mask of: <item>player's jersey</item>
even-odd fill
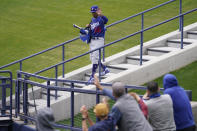
[[[105,16],[99,16],[96,18],[92,18],[90,25],[91,25],[91,37],[104,37],[105,33],[105,29],[104,26],[108,21],[107,17]]]

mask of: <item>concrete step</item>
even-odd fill
[[[85,84],[75,83],[74,86],[74,88],[81,88],[85,86]],[[71,87],[71,83],[63,83],[64,87],[70,88]]]
[[[129,69],[134,69],[140,67],[137,65],[129,64],[125,63],[127,64],[122,63],[124,64],[118,64],[108,65],[108,68],[110,68],[110,70],[116,69],[114,70],[118,70],[120,71],[116,73],[118,73]]]
[[[130,64],[139,65],[140,63],[140,56],[127,56],[126,59],[127,63]],[[157,56],[143,55],[142,57],[142,61],[145,62],[149,61],[149,60],[157,58],[155,57]]]
[[[181,39],[169,39],[171,40],[167,40],[167,44],[169,47],[173,47],[180,48],[181,46]],[[197,40],[193,39],[184,38],[183,41],[183,46],[186,46],[192,44],[192,43],[197,41]]]
[[[42,90],[41,95],[42,97],[40,98],[47,100],[47,90]],[[54,90],[50,90],[50,98],[51,100],[55,99],[55,97],[56,91]],[[62,96],[58,93],[59,91],[57,93],[57,97],[61,97]]]
[[[148,55],[155,56],[160,56],[164,54],[168,53],[175,50],[178,50],[178,48],[168,47],[152,47],[154,48],[149,48],[147,49]]]
[[[101,76],[101,79],[104,79],[111,76],[112,75],[116,74],[115,73],[111,73],[111,69],[110,68],[110,72],[103,76]],[[88,81],[91,75],[92,74],[85,73],[85,81]],[[100,76],[98,75],[100,74],[96,73],[97,76]]]
[[[169,39],[171,40],[167,40],[167,45],[170,47],[180,48],[181,46],[181,39]],[[190,41],[191,39],[183,39],[183,47],[189,45],[193,43]]]
[[[197,39],[197,31],[189,31],[187,32],[188,38],[194,39]]]
[[[47,100],[41,99],[36,99],[35,101],[36,109],[38,110],[42,108],[47,106]],[[29,107],[29,113],[31,114],[35,112],[35,106],[33,107]],[[32,105],[34,105],[34,101],[32,100],[27,101]]]

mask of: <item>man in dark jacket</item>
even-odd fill
[[[164,89],[165,89],[164,94],[168,94],[171,96],[173,103],[174,117],[177,131],[195,131],[195,124],[193,116],[192,111],[191,105],[188,97],[186,93],[183,88],[181,88],[178,84],[178,82],[175,76],[171,74],[166,74],[163,79],[163,83]]]

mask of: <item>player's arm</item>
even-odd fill
[[[103,20],[104,24],[107,24],[108,20],[108,18],[102,14],[102,12],[100,8],[97,10],[97,15],[98,13],[99,17],[100,15]]]

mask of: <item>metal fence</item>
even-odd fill
[[[8,118],[12,119],[12,73],[9,71],[0,71],[0,98],[1,102],[0,107],[0,117],[10,117]],[[6,100],[7,96],[5,95],[8,94],[9,92],[9,100]],[[9,101],[9,105],[5,102],[8,101]],[[10,90],[7,90],[8,89]]]
[[[62,76],[64,79],[65,73],[65,63],[66,65],[65,58],[66,60],[65,56],[66,50],[65,52],[66,48],[65,50],[65,45],[69,44],[79,39],[79,37],[76,37],[72,39],[57,45],[47,49],[39,52],[32,55],[19,60],[13,62],[0,67],[0,69],[3,69],[10,66],[17,64],[19,64],[18,70],[22,71],[23,69],[23,65],[24,61],[28,60],[34,57],[49,51],[57,48],[60,47],[62,48],[62,64],[61,62],[62,68]],[[106,26],[106,28],[108,28],[116,25],[131,19],[137,16],[142,15],[142,30],[143,30],[144,20],[143,22],[143,17],[145,13],[149,12],[158,8],[164,6],[173,2],[177,0],[171,0],[169,1],[168,1],[154,7],[139,13],[128,17],[124,19],[117,21],[111,24]],[[52,68],[55,68],[55,74],[56,78],[58,76],[56,75],[58,71],[58,69],[56,65],[52,66],[54,67],[49,67],[35,73],[36,74],[43,72]],[[180,15],[182,12],[182,0],[180,0]],[[103,53],[103,61],[105,61],[105,52],[104,50]],[[141,41],[142,39],[143,41],[143,33],[144,31],[141,31],[143,32],[139,32],[142,33]],[[119,42],[120,40],[120,39],[116,41]],[[180,30],[181,28],[181,23],[180,25]],[[112,42],[113,44],[117,42],[113,42]],[[104,47],[103,47],[103,50],[106,48]],[[74,56],[73,60],[75,58]]]
[[[87,52],[69,59],[65,60],[65,45],[79,39],[79,37],[77,37],[71,40],[65,42],[53,47],[47,49],[32,55],[3,66],[0,67],[0,69],[3,69],[12,65],[19,63],[19,70],[21,70],[17,73],[18,79],[17,77],[16,96],[16,116],[20,116],[24,118],[26,124],[29,120],[34,120],[34,118],[30,117],[28,114],[28,86],[33,85],[31,86],[36,86],[47,89],[47,107],[50,107],[50,95],[51,90],[55,90],[56,92],[55,96],[57,99],[57,91],[61,91],[70,92],[71,102],[71,114],[70,125],[64,125],[56,124],[53,126],[66,129],[77,130],[82,130],[79,128],[74,127],[74,94],[77,93],[94,94],[96,98],[96,103],[100,103],[99,102],[100,95],[104,95],[98,90],[86,90],[77,88],[73,88],[76,83],[86,84],[86,82],[84,81],[76,81],[57,79],[58,66],[62,66],[62,76],[64,79],[65,72],[65,68],[64,68],[66,63],[72,61],[88,54],[94,51],[99,50],[99,78],[100,80],[101,67],[100,62],[101,64],[101,50],[107,47],[124,40],[129,38],[138,34],[140,34],[140,65],[142,65],[142,57],[144,36],[143,35],[144,32],[161,25],[176,19],[179,19],[179,27],[181,38],[181,49],[183,49],[183,32],[184,20],[184,16],[190,13],[197,11],[197,8],[196,8],[184,13],[182,13],[182,0],[180,0],[179,15],[176,16],[164,21],[146,28],[144,28],[144,14],[150,11],[158,8],[168,4],[175,1],[177,0],[171,0],[167,2],[166,2],[155,7],[142,12],[124,19],[111,24],[105,27],[107,28],[128,20],[137,16],[141,16],[141,30],[114,41],[107,44],[102,47]],[[30,73],[22,72],[23,66],[23,62],[26,60],[43,53],[54,49],[60,47],[62,47],[62,62],[59,63],[36,72],[34,74]],[[41,76],[38,75],[38,74],[46,71],[51,69],[55,67],[55,79],[53,78],[49,78]],[[11,108],[12,103],[10,103],[10,107],[7,107],[5,103],[6,102],[5,97],[6,99],[6,96],[2,96],[2,106],[5,107],[1,111],[2,114],[5,115],[5,108],[10,109],[10,113],[12,116],[12,106]],[[56,83],[61,82],[66,83],[70,83],[70,88],[65,88],[57,86],[57,83],[54,87],[50,84],[52,81]],[[47,82],[47,85],[41,84],[37,82],[29,80],[30,77],[34,77],[40,79],[41,79]],[[147,89],[146,88],[142,86],[126,86],[126,92],[128,88],[143,90]],[[23,100],[23,115],[21,115],[20,103],[20,99],[21,95]],[[2,83],[0,87],[2,87],[2,95],[5,94],[5,83],[2,78]],[[6,72],[11,74],[10,75],[9,79],[11,87],[12,87],[12,76],[11,72]],[[12,102],[12,88],[10,88],[10,102]],[[111,86],[111,84],[101,83],[101,85],[106,86]],[[22,94],[21,94],[21,90],[23,90],[23,94]],[[103,61],[105,60],[103,56]],[[2,70],[1,72],[5,73]]]
[[[70,109],[71,113],[70,114],[70,118],[68,121],[70,125],[60,124],[54,124],[55,127],[60,128],[75,130],[81,130],[81,127],[76,127],[75,120],[74,121],[75,115],[74,117],[75,111],[75,106],[74,108],[75,103],[75,99],[74,94],[77,93],[81,93],[90,95],[94,95],[92,96],[95,97],[96,101],[95,104],[100,102],[100,96],[103,95],[104,95],[101,91],[97,89],[95,90],[90,90],[81,88],[75,88],[75,84],[87,84],[87,82],[83,81],[69,80],[59,79],[49,78],[32,74],[26,72],[18,71],[18,74],[20,74],[21,78],[18,78],[17,81],[18,82],[17,91],[18,92],[16,95],[17,99],[16,103],[18,103],[16,110],[17,112],[16,111],[17,116],[24,118],[24,122],[26,123],[29,121],[27,120],[35,121],[35,118],[29,115],[28,112],[28,108],[29,104],[28,99],[29,96],[28,95],[29,86],[35,86],[46,89],[47,91],[47,98],[46,103],[47,107],[50,107],[51,105],[51,94],[50,92],[54,90],[59,91],[69,92],[70,94]],[[70,88],[66,88],[59,86],[51,85],[49,84],[53,82],[69,83],[71,85]],[[146,87],[142,86],[132,86],[126,85],[125,88],[126,92],[130,89],[146,90]],[[30,78],[38,78],[43,80],[47,82],[47,85],[43,84],[33,81],[30,80]],[[101,85],[106,87],[110,87],[113,85],[111,84],[101,83]],[[23,108],[21,111],[20,107],[21,99],[19,98],[22,98]],[[23,93],[24,94],[20,94],[19,90],[21,89],[22,87]],[[81,123],[81,120],[77,120],[78,123]],[[162,89],[161,89],[162,91],[164,90]]]

